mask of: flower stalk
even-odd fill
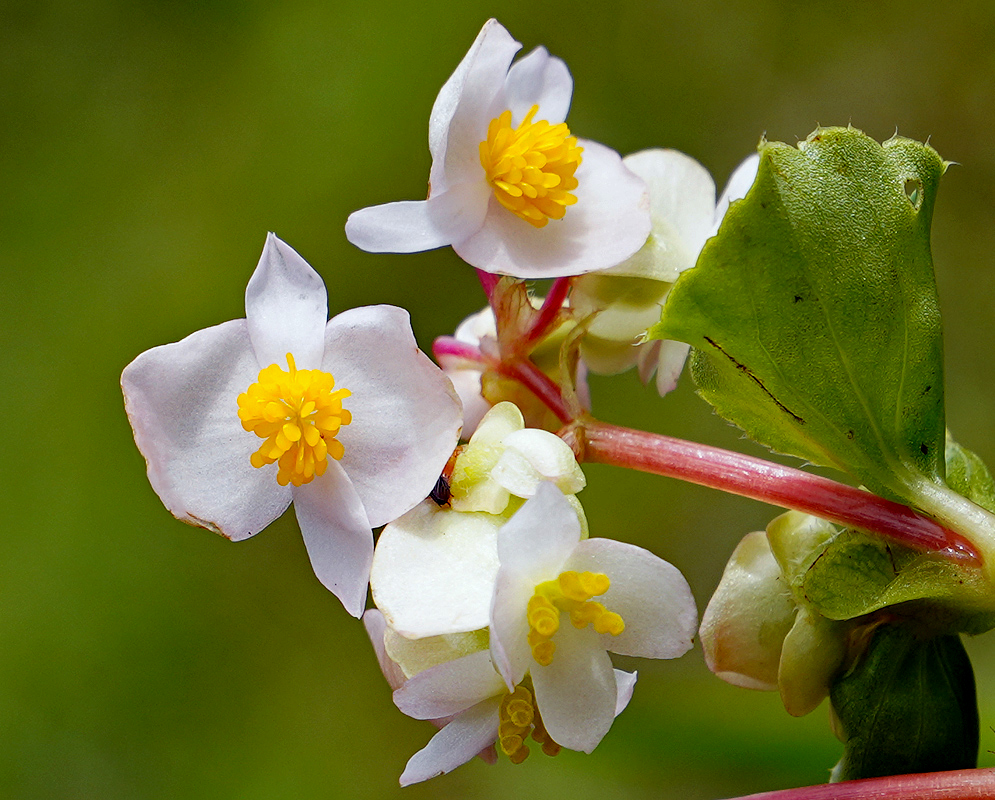
[[[905,506],[827,478],[739,453],[675,438],[586,420],[583,424],[583,457],[585,461],[612,464],[695,483],[782,507],[809,513],[835,523],[878,533],[910,547],[938,552],[951,559],[981,562],[980,554],[966,538]]]
[[[995,792],[995,769],[988,768],[882,777],[753,794],[735,800],[980,800],[991,798]]]

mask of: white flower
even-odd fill
[[[406,637],[415,638],[477,630],[487,626],[495,578],[498,571],[498,531],[525,498],[531,497],[547,481],[552,481],[571,497],[565,501],[573,510],[576,526],[587,529],[580,504],[573,495],[585,486],[585,478],[569,446],[548,431],[524,428],[524,420],[515,405],[506,402],[493,406],[454,463],[451,481],[451,508],[442,508],[429,499],[383,529],[378,540],[371,575],[373,599],[392,627]]]
[[[651,149],[626,156],[623,163],[646,182],[650,195],[652,231],[642,248],[628,260],[600,273],[582,276],[574,282],[571,302],[581,316],[598,311],[583,340],[580,353],[591,371],[605,375],[622,371],[638,363],[641,380],[647,383],[656,371],[658,392],[662,395],[674,389],[690,347],[684,343],[655,341],[639,344],[642,334],[660,320],[660,311],[670,288],[681,272],[694,266],[705,241],[715,234],[730,203],[745,196],[755,179],[759,156],[751,155],[736,168],[717,203],[715,183],[706,169],[693,158],[673,149]]]
[[[528,689],[522,685],[510,693],[494,668],[486,648],[429,666],[408,677],[391,655],[389,644],[393,634],[378,611],[370,610],[362,617],[382,670],[394,692],[394,701],[404,713],[415,718],[428,720],[441,729],[424,748],[410,759],[400,779],[402,787],[449,772],[477,755],[490,764],[496,760],[495,743],[499,745],[514,763],[520,763],[528,753],[526,738],[530,735],[549,754],[555,754],[560,746],[547,735],[539,712]],[[630,701],[637,675],[615,670],[616,693],[614,715],[620,714]],[[423,640],[408,643],[409,648],[418,648]],[[502,721],[506,726],[501,736]]]
[[[433,161],[428,200],[391,203],[354,212],[346,223],[346,235],[353,244],[370,252],[414,252],[450,245],[466,262],[485,271],[527,278],[544,278],[578,274],[610,267],[629,257],[642,246],[651,229],[644,183],[624,167],[617,153],[597,143],[573,137],[564,122],[572,93],[572,80],[564,62],[539,47],[513,65],[512,60],[521,46],[496,20],[487,21],[469,51],[435,100],[429,123],[429,145]]]
[[[230,321],[143,353],[124,370],[121,385],[137,445],[147,460],[150,484],[175,517],[237,541],[251,537],[283,513],[292,500],[315,574],[358,617],[364,605],[373,546],[371,529],[399,517],[428,495],[458,441],[461,413],[458,399],[442,372],[417,348],[406,311],[388,305],[353,309],[327,321],[327,297],[321,277],[292,249],[270,233],[258,265],[246,288],[246,318]]]
[[[837,531],[829,522],[795,511],[784,513],[770,523],[767,534],[761,531],[748,534],[735,549],[702,618],[700,634],[707,665],[720,678],[733,685],[762,690],[779,690],[785,710],[797,717],[813,711],[829,693],[831,681],[845,659],[853,623],[827,619],[793,594],[786,572],[804,574]],[[777,548],[772,550],[771,541],[777,541]]]
[[[676,568],[640,547],[606,539],[582,539],[576,514],[561,492],[544,483],[498,534],[499,567],[490,614],[490,653],[510,692],[529,673],[546,730],[558,744],[590,753],[613,722],[618,689],[617,680],[607,652],[654,658],[679,657],[691,647],[698,615],[687,583]]]

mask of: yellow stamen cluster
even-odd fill
[[[520,684],[513,692],[504,696],[500,705],[499,714],[498,742],[501,749],[514,764],[521,764],[528,756],[530,751],[525,741],[531,729],[532,738],[541,745],[542,750],[546,755],[555,756],[562,749],[550,736],[543,725],[538,709],[528,688]]]
[[[566,123],[552,125],[544,120],[532,122],[539,105],[533,105],[516,129],[511,127],[511,111],[507,110],[490,122],[486,140],[480,143],[480,160],[497,199],[503,206],[538,229],[544,227],[550,218],[562,219],[568,206],[577,202],[576,196],[570,193],[579,186],[574,174],[581,161],[583,148],[577,146],[577,139],[571,135]]]
[[[259,372],[258,381],[237,397],[239,417],[245,430],[266,440],[250,459],[253,467],[258,468],[278,461],[277,482],[282,485],[300,486],[323,474],[327,466],[327,456],[341,460],[345,448],[335,437],[341,426],[351,423],[351,413],[342,407],[342,400],[352,393],[347,389],[334,389],[335,382],[331,374],[318,370],[297,370],[292,354],[287,353],[289,372],[274,363]]]
[[[558,578],[538,585],[527,607],[527,616],[530,628],[528,638],[533,657],[541,666],[547,666],[551,663],[555,650],[555,644],[551,639],[559,628],[560,612],[567,612],[574,626],[579,629],[591,624],[598,633],[604,634],[619,635],[626,627],[620,614],[606,610],[605,605],[590,599],[608,592],[610,585],[608,577],[601,573],[567,571],[560,574]]]

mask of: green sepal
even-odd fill
[[[706,243],[694,268],[681,274],[650,337],[682,340],[697,348],[690,367],[701,394],[723,416],[772,449],[845,471],[876,493],[914,503],[916,482],[943,482],[944,421],[941,329],[929,244],[930,221],[938,183],[946,165],[930,146],[896,137],[881,145],[853,128],[823,128],[795,148],[779,143],[761,143],[759,173],[747,197],[731,206],[717,235]]]
[[[958,635],[921,638],[905,625],[883,625],[874,632],[867,648],[855,665],[834,683],[830,691],[838,735],[844,743],[844,755],[833,771],[833,781],[840,781],[889,775],[975,768],[979,743],[979,722],[973,669]]]

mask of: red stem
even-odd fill
[[[501,373],[518,381],[527,388],[549,408],[565,425],[574,420],[574,416],[565,402],[559,386],[529,360],[519,358],[503,361],[496,367]]]
[[[571,287],[571,277],[560,277],[554,281],[532,325],[525,338],[526,350],[528,350],[528,345],[536,343],[545,337],[555,323],[558,315],[562,308]]]
[[[500,276],[477,269],[475,271],[488,299],[489,304],[496,285],[500,279]]]
[[[948,558],[981,562],[978,552],[967,539],[902,505],[827,478],[738,453],[661,435],[591,421],[584,423],[584,460],[627,467],[650,473],[679,479],[762,501],[774,505],[809,513],[832,522],[881,534],[911,547],[941,552]]]
[[[991,800],[995,795],[995,769],[978,769],[883,777],[754,794],[736,800]]]

